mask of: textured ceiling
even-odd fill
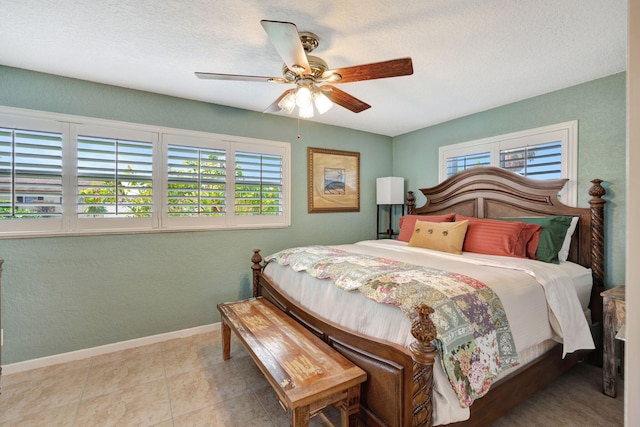
[[[140,0],[127,2],[120,0],[0,0],[0,64],[263,112],[288,86],[263,83],[198,80],[194,71],[271,76],[281,76],[282,61],[261,26],[260,19],[294,22],[300,31],[312,31],[320,37],[320,44],[313,54],[324,59],[331,69],[411,56],[415,73],[411,76],[343,84],[338,87],[373,106],[358,115],[338,106],[311,120],[392,136],[622,71],[626,69],[627,0],[419,0],[393,1],[383,0],[295,2],[276,0]]]

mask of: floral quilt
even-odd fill
[[[313,277],[332,280],[335,285],[346,290],[357,290],[372,300],[397,306],[412,320],[416,315],[413,307],[425,302],[436,311],[430,316],[437,329],[437,338],[433,341],[440,354],[443,366],[462,407],[467,407],[476,399],[487,393],[492,382],[500,372],[518,364],[518,358],[514,342],[503,306],[497,295],[485,284],[468,276],[367,255],[356,254],[325,246],[308,246],[284,250],[265,258],[266,261],[288,266],[296,271],[305,271]]]

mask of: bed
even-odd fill
[[[302,298],[281,277],[287,274],[270,263],[266,266],[257,248],[252,256],[253,294],[268,299],[368,373],[368,378],[362,387],[360,417],[365,425],[395,426],[447,424],[458,426],[487,425],[583,359],[589,350],[567,351],[553,339],[546,339],[526,353],[517,367],[506,370],[492,385],[487,394],[474,401],[460,421],[460,414],[452,409],[452,423],[443,403],[441,380],[443,372],[433,340],[437,334],[430,315],[434,310],[425,304],[416,304],[413,323],[405,318],[403,326],[390,326],[389,330],[408,328],[411,339],[393,338],[357,327],[335,315],[336,310],[323,311],[309,303],[322,298],[317,296]],[[591,182],[589,208],[570,207],[559,202],[558,194],[566,183],[566,179],[532,180],[499,168],[479,167],[464,171],[431,188],[421,189],[428,202],[417,208],[412,191],[407,195],[408,214],[430,216],[453,213],[471,218],[496,218],[566,216],[578,218],[567,257],[566,268],[582,269],[577,275],[589,274],[587,289],[582,291],[582,299],[592,327],[602,321],[602,302],[599,294],[603,290],[604,266],[604,190],[597,179]],[[374,329],[380,330],[380,318],[389,323],[395,314],[383,310],[399,310],[395,307],[376,303],[359,294],[363,300],[350,301],[352,316],[361,322],[378,322]],[[373,242],[345,246],[344,250],[369,251],[375,255],[379,249],[399,253],[410,261],[415,255],[400,242]],[[536,320],[554,333],[554,327],[548,327],[550,317],[544,313]],[[491,267],[479,266],[466,268],[477,272]],[[521,281],[522,272],[510,272],[520,275],[508,280]],[[368,308],[367,304],[377,304],[385,308]],[[532,265],[542,261],[522,260]],[[450,261],[438,260],[434,262],[446,265]],[[321,291],[328,295],[331,291]]]

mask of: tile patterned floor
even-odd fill
[[[223,362],[220,332],[208,333],[94,357],[89,359],[3,376],[0,400],[0,426],[155,426],[159,427],[184,426],[234,426],[271,427],[288,425],[287,417],[270,386],[248,355],[236,340],[232,339],[232,360]],[[312,426],[339,424],[339,413],[329,407],[325,413],[312,419]]]
[[[155,426],[159,427],[204,426],[280,427],[288,425],[288,420],[273,391],[249,356],[232,334],[231,361],[223,362],[220,332],[216,331],[44,368],[3,376],[1,380],[2,390],[0,397],[0,426],[120,426]],[[495,423],[494,427],[537,426],[623,426],[623,384],[619,383],[617,400],[604,396],[601,391],[602,370],[590,365],[580,364],[545,389],[511,411]],[[312,418],[312,427],[339,425],[339,413],[329,407],[324,414]]]

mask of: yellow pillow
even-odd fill
[[[413,234],[409,242],[409,246],[418,247],[457,254],[462,254],[462,249],[468,224],[468,220],[456,222],[445,222],[441,223],[421,221],[416,221]]]

